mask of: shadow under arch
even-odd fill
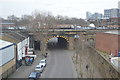
[[[56,37],[58,36],[53,36],[55,37],[48,38],[46,45],[47,43],[47,49],[51,50],[54,49],[68,49],[68,45],[69,47],[68,43],[68,39],[66,37],[60,36]],[[51,38],[57,38],[57,42],[49,42],[49,40],[53,39]]]

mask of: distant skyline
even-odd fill
[[[26,14],[31,15],[33,11],[38,10],[43,11],[47,11],[51,12],[54,16],[59,15],[67,16],[71,17],[84,18],[85,20],[86,16],[86,12],[88,11],[92,13],[99,12],[97,13],[102,13],[102,14],[104,13],[104,9],[118,8],[118,3],[120,0],[0,0],[0,17],[6,18],[7,16],[11,15],[15,15],[19,17],[22,15]]]

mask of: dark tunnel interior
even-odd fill
[[[53,42],[48,42],[47,45],[47,49],[51,50],[56,49],[68,49],[68,43],[66,39],[61,37],[56,37],[58,38],[58,42],[57,43]]]

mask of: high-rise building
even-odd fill
[[[88,12],[86,12],[86,19],[88,20],[92,17],[92,13]]]
[[[111,9],[105,9],[104,12],[104,17],[105,19],[109,19],[111,16]]]
[[[116,17],[120,17],[120,9],[116,8],[117,9],[111,9],[111,18]]]
[[[105,9],[104,12],[104,18],[107,19],[115,17],[113,18],[117,17],[120,17],[120,9],[116,8],[112,9]]]
[[[103,15],[99,13],[95,13],[92,15],[92,19],[97,20],[98,19],[102,19]]]
[[[93,14],[89,12],[86,12],[86,18],[87,20],[92,19],[93,20],[102,19],[103,15],[99,13],[95,13]]]
[[[120,0],[118,3],[118,7],[120,10]]]

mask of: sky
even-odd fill
[[[26,14],[30,15],[36,10],[42,11],[51,12],[51,14],[55,16],[57,15],[61,15],[65,16],[81,18],[85,19],[86,17],[86,12],[88,11],[92,13],[99,12],[97,13],[102,13],[102,14],[104,13],[104,9],[106,9],[117,8],[118,6],[118,1],[120,1],[120,0],[0,0],[0,17],[4,18],[8,18],[6,17],[10,15],[15,15],[19,17],[22,15]]]

